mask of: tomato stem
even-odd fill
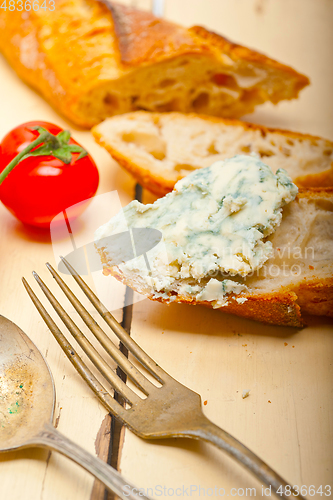
[[[25,155],[26,155],[37,146],[42,143],[47,139],[48,139],[51,134],[46,131],[41,133],[37,139],[36,139],[29,145],[18,154],[6,167],[1,173],[0,176],[0,186],[4,180],[7,176],[22,159]]]
[[[62,131],[56,136],[52,134],[42,127],[35,127],[31,130],[38,130],[40,135],[28,146],[17,155],[5,168],[0,175],[0,185],[7,176],[19,162],[31,156],[52,156],[60,160],[66,164],[70,164],[72,160],[72,153],[80,153],[77,159],[77,161],[89,154],[82,147],[76,144],[70,144],[70,135],[69,131]],[[41,147],[35,148],[41,144]]]

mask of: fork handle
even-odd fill
[[[307,500],[297,492],[297,491],[255,454],[235,438],[212,422],[206,417],[203,414],[197,425],[192,429],[188,430],[182,435],[196,439],[201,439],[211,443],[227,453],[243,465],[267,486],[271,486],[274,493],[282,499],[289,500],[296,498],[299,500]],[[290,486],[292,492],[288,494]],[[288,487],[286,495],[286,485]],[[278,488],[279,492],[277,493]]]
[[[60,433],[51,424],[46,423],[41,431],[33,439],[29,444],[35,446],[51,449],[60,453],[69,458],[88,471],[104,484],[110,490],[116,494],[120,498],[124,500],[153,500],[143,495],[143,491],[129,483],[121,476],[119,472],[98,458],[94,456]]]

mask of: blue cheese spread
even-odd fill
[[[150,295],[174,298],[170,292],[188,296],[199,301],[211,301],[216,308],[226,303],[226,298],[230,293],[239,294],[247,290],[242,278],[261,268],[272,254],[272,244],[264,239],[274,232],[281,222],[283,206],[293,200],[297,194],[297,188],[292,182],[286,171],[279,169],[274,176],[270,168],[254,156],[239,155],[230,159],[219,161],[209,167],[197,170],[178,182],[173,191],[152,204],[145,205],[134,200],[110,221],[96,231],[96,246],[99,247],[99,241],[109,236],[131,228],[154,228],[162,232],[162,241],[148,252],[149,269],[143,256],[116,265],[124,275],[139,277],[141,292],[148,287]],[[104,253],[108,257],[108,249],[104,248]],[[107,264],[112,268],[112,260]],[[241,304],[245,300],[239,297]]]

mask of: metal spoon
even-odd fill
[[[44,358],[34,344],[20,328],[0,314],[0,452],[31,447],[37,447],[48,448],[59,452],[76,462],[105,484],[105,486],[121,498],[133,500],[144,499],[149,500],[145,495],[139,494],[139,490],[123,479],[121,475],[114,469],[89,453],[58,432],[52,424],[55,402],[55,389],[52,375]]]

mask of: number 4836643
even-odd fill
[[[294,497],[298,495],[307,496],[311,497],[316,495],[325,496],[331,496],[332,492],[331,491],[331,485],[320,486],[316,488],[314,485],[306,486],[304,485],[300,486],[294,485],[292,488],[289,484],[283,487],[282,485],[277,489],[276,493],[281,496],[283,495],[288,496]]]
[[[33,11],[44,10],[55,11],[55,1],[53,0],[3,0],[0,6],[0,9],[11,11]]]

